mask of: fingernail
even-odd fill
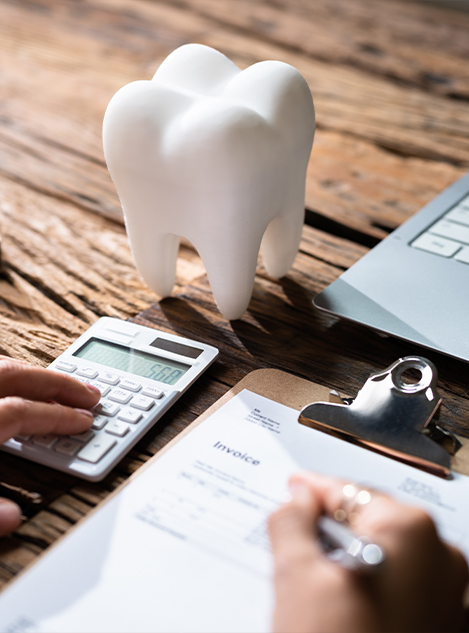
[[[306,483],[300,480],[295,479],[295,480],[289,482],[289,491],[293,500],[309,501],[311,497],[311,491]]]
[[[77,408],[74,410],[81,414],[85,415],[90,418],[94,417],[94,415],[91,411],[86,409]]]
[[[90,384],[86,384],[86,385],[90,391],[91,391],[98,394],[98,393],[101,394],[101,392],[99,388],[95,386]]]
[[[13,524],[19,522],[21,518],[22,512],[21,508],[17,504],[10,500],[2,498],[0,501],[0,522],[3,524]]]

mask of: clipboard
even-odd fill
[[[207,475],[200,468],[206,460],[205,453],[193,452],[195,446],[188,442],[182,442],[181,446],[177,446],[182,439],[196,429],[195,437],[209,439],[205,447],[208,452],[218,445],[214,441],[220,437],[218,429],[221,422],[225,425],[221,435],[222,441],[227,443],[223,450],[231,446],[232,457],[225,457],[226,453],[217,451],[217,455],[225,455],[220,458],[232,460],[235,455],[230,439],[234,442],[237,431],[236,421],[244,425],[244,429],[251,428],[259,439],[266,433],[267,443],[262,437],[262,445],[265,450],[264,454],[254,455],[264,461],[268,455],[285,455],[289,453],[282,450],[275,434],[270,436],[270,432],[252,425],[248,417],[252,414],[251,403],[246,410],[245,402],[255,402],[256,394],[274,402],[287,406],[298,414],[284,411],[277,416],[288,415],[288,421],[285,428],[293,428],[302,410],[308,403],[321,401],[327,402],[330,393],[328,388],[274,369],[262,369],[250,373],[175,438],[164,448],[110,495],[66,534],[57,541],[52,548],[46,551],[8,585],[7,595],[3,597],[1,615],[8,624],[7,630],[41,630],[43,618],[51,614],[55,617],[64,617],[75,631],[77,610],[90,620],[96,612],[96,605],[100,605],[101,612],[108,613],[102,611],[103,600],[108,600],[112,595],[112,600],[116,600],[115,594],[109,590],[109,582],[116,584],[119,590],[126,590],[125,581],[137,578],[134,567],[138,565],[138,578],[143,577],[147,591],[143,595],[143,600],[148,607],[143,615],[154,614],[154,603],[147,598],[154,597],[154,585],[147,582],[151,571],[155,568],[154,560],[160,561],[161,576],[160,585],[164,582],[165,589],[177,588],[181,590],[183,580],[187,581],[187,589],[193,596],[194,580],[199,578],[200,564],[205,551],[192,548],[184,549],[185,534],[177,535],[174,531],[178,526],[170,523],[151,526],[151,520],[158,520],[158,515],[152,515],[152,503],[156,513],[165,512],[164,499],[160,493],[172,492],[171,503],[177,502],[179,509],[182,504],[189,503],[191,514],[200,502],[200,497],[194,496],[192,486],[197,484],[197,490],[207,490]],[[269,614],[270,605],[268,601],[269,573],[259,573],[257,566],[249,577],[256,583],[256,591],[252,591],[251,585],[244,585],[240,580],[243,568],[242,564],[237,560],[224,582],[234,582],[241,592],[246,604],[252,604],[248,601],[252,599],[256,602],[244,611],[248,614],[257,613],[259,606],[259,594],[265,595],[261,611],[262,617]],[[209,585],[210,591],[200,585],[203,596],[212,598],[215,585],[220,594],[216,600],[231,600],[232,592],[226,590],[226,584],[221,583],[219,576],[215,574],[216,582]],[[257,504],[260,497],[270,502],[278,501],[262,494],[258,495],[256,487],[252,490],[243,486],[239,488],[236,483],[230,483],[227,488],[223,487],[222,492],[233,488],[234,492],[231,497],[237,499],[248,492],[252,493]],[[182,467],[169,459],[159,461],[172,447],[176,449],[176,462],[181,455],[185,455],[185,459],[190,461],[194,470],[187,473],[186,467],[189,461],[182,463]],[[247,390],[237,402],[232,403],[240,408],[234,408],[234,416],[230,413],[224,418],[218,415],[218,411],[226,404],[231,412],[229,401],[243,390]],[[318,445],[318,435],[312,435],[312,441],[305,450],[302,468],[307,467],[309,451]],[[212,526],[212,518],[220,513],[220,504],[213,511],[202,503],[200,513],[213,512],[205,519]],[[256,541],[256,545],[259,549],[251,549],[243,555],[249,558],[249,565],[256,555],[262,556],[263,546]],[[193,551],[197,552],[193,568],[195,575],[188,575],[187,570],[188,560],[186,556]],[[66,588],[68,583],[64,583],[64,576],[71,568],[75,569],[73,577],[77,587]],[[453,500],[444,498],[451,505],[437,504],[453,521]],[[172,567],[175,559],[171,555],[181,552],[170,581],[168,581],[167,572],[169,559]],[[255,524],[249,526],[249,537],[260,538],[258,519],[256,514]],[[466,489],[467,484],[461,478],[454,483],[459,503],[461,489]],[[348,452],[342,442],[325,442],[329,446],[335,445],[335,449],[343,455]],[[191,536],[199,517],[197,514],[187,528],[187,537]],[[181,494],[181,488],[171,489],[178,476],[186,487]],[[50,587],[58,588],[58,592],[62,597],[62,601],[59,605],[55,604],[55,594]],[[92,543],[94,544],[94,554],[89,560],[81,554],[85,551],[89,551]],[[137,584],[136,602],[142,599],[142,587]],[[411,476],[406,475],[403,483],[418,484]],[[215,558],[217,574],[224,559]],[[24,599],[25,595],[34,595],[33,606]],[[214,473],[208,477],[216,476],[217,472],[224,473],[224,465],[221,471],[216,470],[219,462],[215,462]],[[248,542],[247,534],[242,533],[238,543]],[[240,503],[243,508],[257,507],[255,503]],[[216,412],[217,415],[212,426],[207,418]],[[278,489],[278,483],[269,478],[264,480]],[[222,537],[227,533],[226,523],[221,523]],[[155,537],[155,527],[162,536],[164,542]],[[153,555],[147,551],[145,543],[151,543]],[[363,461],[363,456],[352,450],[358,461]],[[332,452],[329,471],[333,473],[334,467]],[[172,609],[172,602],[164,603],[167,607],[166,613]],[[249,627],[235,629],[237,630],[254,630],[249,621]],[[145,571],[142,575],[140,563],[146,563]],[[171,549],[167,552],[169,534],[171,538]],[[223,544],[224,552],[232,553],[232,549],[226,549],[226,544]],[[224,607],[220,612],[224,619],[227,611]],[[122,630],[135,630],[133,623],[131,628],[123,626]],[[197,429],[205,421],[209,422],[206,427]],[[134,482],[133,489],[126,491],[127,486]],[[146,559],[140,559],[144,548],[146,553]],[[427,482],[433,475],[426,475],[423,481]],[[118,605],[126,603],[122,598],[117,600]],[[213,609],[204,610],[204,618]],[[205,629],[202,626],[201,630],[224,630],[220,628]],[[56,628],[52,630],[72,630],[72,628]],[[274,468],[278,469],[278,462],[273,459]],[[307,428],[303,430],[302,436],[310,432]],[[160,630],[169,630],[164,627],[164,619]],[[133,567],[128,569],[124,566],[130,563]],[[291,438],[298,437],[295,430]],[[153,473],[146,471],[154,466]],[[447,484],[439,485],[441,491]],[[207,494],[212,494],[209,484]],[[111,566],[104,571],[108,561]],[[25,628],[25,623],[28,627],[32,621],[32,628]],[[119,609],[118,618],[124,612]],[[82,630],[96,630],[96,628],[86,628]],[[167,560],[161,558],[166,552]],[[38,628],[33,628],[36,623],[40,624]],[[103,586],[98,588],[102,578]],[[156,503],[151,495],[156,495]],[[179,610],[184,616],[184,608]],[[455,528],[452,522],[449,528]],[[89,598],[95,602],[86,602]],[[145,497],[149,490],[150,497]],[[239,490],[248,491],[241,494]],[[115,498],[123,493],[120,499]],[[424,488],[429,486],[423,482]],[[175,614],[171,610],[171,618]],[[228,497],[221,495],[220,499]],[[158,557],[154,558],[156,550]],[[209,460],[208,467],[212,467]],[[260,513],[260,517],[263,511],[261,507]],[[53,578],[55,584],[51,585]],[[376,463],[374,456],[372,461]],[[288,468],[292,468],[290,462]],[[144,494],[142,501],[142,489]],[[243,579],[248,578],[244,574]],[[194,615],[192,610],[190,616]]]
[[[245,389],[291,408],[301,411],[311,403],[330,402],[338,404],[340,400],[345,401],[349,399],[346,395],[341,398],[337,392],[324,386],[273,368],[255,370],[247,375],[193,422],[147,463],[145,467],[160,457],[193,429],[209,417],[233,397]],[[454,435],[460,446],[451,460],[451,470],[469,477],[469,439]],[[366,448],[380,452],[377,447],[360,444]],[[138,475],[139,470],[134,476]]]
[[[234,397],[245,389],[278,403],[294,409],[299,412],[310,403],[327,402],[333,393],[332,399],[338,398],[338,394],[327,387],[273,368],[266,368],[252,371],[220,398],[156,454],[152,457],[127,479],[123,482],[102,501],[95,506],[91,511],[64,534],[60,536],[52,546],[43,552],[7,583],[6,588],[24,574],[55,547],[75,531],[79,526],[85,522],[158,460],[193,430]],[[469,439],[463,438],[458,438],[461,442],[462,446],[453,460],[453,471],[469,476]]]

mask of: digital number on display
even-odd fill
[[[127,372],[170,385],[175,385],[182,376],[189,370],[191,366],[117,344],[98,339],[92,338],[73,355],[108,367]]]

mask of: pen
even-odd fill
[[[342,524],[327,516],[321,516],[318,521],[320,540],[329,558],[344,567],[351,570],[372,571],[376,569],[383,561],[385,557],[383,549],[378,545],[372,542],[367,537],[355,535],[346,525]]]

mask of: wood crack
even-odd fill
[[[67,301],[65,297],[52,289],[39,279],[38,278],[28,274],[10,262],[8,262],[8,267],[15,272],[15,273],[26,281],[44,296],[54,302],[55,304],[63,309],[73,316],[78,318],[82,321],[86,323],[86,321],[80,313],[71,303]]]
[[[320,230],[331,235],[349,240],[361,245],[372,248],[381,241],[373,236],[346,225],[329,217],[324,216],[318,211],[307,208],[305,210],[305,224]]]
[[[32,134],[31,136],[37,140],[49,146],[60,150],[74,156],[82,159],[90,163],[103,167],[107,170],[107,165],[105,160],[101,160],[93,156],[82,151],[76,149],[70,146],[59,142],[48,137],[42,135]]]
[[[97,212],[112,221],[120,225],[123,225],[123,219],[115,213],[100,206],[98,210],[95,205],[87,204],[80,200],[87,197],[70,190],[69,189],[67,194],[67,189],[58,187],[54,189],[40,186],[32,181],[10,172],[0,167],[0,175],[13,182],[23,186],[30,190],[62,202],[67,202],[86,212],[95,214]],[[65,192],[61,195],[60,189]]]

